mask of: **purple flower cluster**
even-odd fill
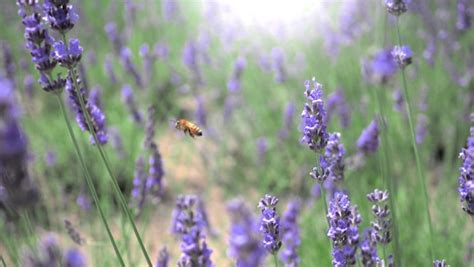
[[[362,69],[362,73],[365,80],[370,83],[383,84],[387,83],[390,78],[396,73],[397,67],[390,49],[383,49],[374,54],[370,59],[363,60]]]
[[[376,242],[384,245],[389,243],[391,240],[391,234],[390,229],[391,225],[390,212],[387,202],[389,195],[387,191],[383,191],[376,189],[367,195],[368,200],[373,203],[372,212],[375,218],[375,221],[372,221],[371,224]]]
[[[307,99],[307,103],[305,103],[305,107],[301,114],[301,118],[303,130],[303,136],[300,142],[308,144],[309,148],[315,151],[319,151],[326,146],[328,140],[327,125],[326,126],[327,120],[326,113],[323,100],[322,85],[316,82],[313,77],[313,86],[312,90],[310,81],[305,81],[305,89],[306,87],[305,95]]]
[[[259,202],[258,206],[261,210],[262,214],[260,225],[260,231],[263,235],[263,246],[268,252],[272,254],[276,254],[280,248],[282,244],[280,238],[280,219],[276,211],[276,206],[279,201],[276,197],[267,194]]]
[[[378,256],[377,250],[377,246],[376,233],[373,228],[369,227],[364,231],[363,238],[360,244],[361,256],[361,261],[363,266],[371,267],[378,266],[376,265],[381,262]]]
[[[406,45],[402,45],[404,46],[394,46],[394,47],[391,53],[395,61],[399,67],[399,68],[403,69],[407,66],[411,64],[412,62],[413,53],[410,47]]]
[[[360,152],[361,152],[365,155],[373,154],[377,151],[379,144],[379,136],[380,132],[378,124],[376,120],[372,120],[368,127],[364,129],[359,138],[357,141],[357,146]]]
[[[351,117],[350,109],[346,101],[343,89],[339,89],[334,92],[328,96],[327,105],[327,119],[329,122],[332,116],[336,111],[339,116],[340,120],[340,123],[343,128],[347,128],[348,127],[350,123]]]
[[[407,6],[404,0],[385,0],[385,4],[387,11],[391,14],[395,16],[399,16],[407,11]]]
[[[427,132],[428,118],[425,114],[421,113],[417,115],[416,133],[416,140],[417,144],[421,144],[424,140],[426,136]]]
[[[284,140],[284,139],[288,138],[290,130],[292,129],[294,117],[295,109],[296,109],[294,103],[291,102],[287,104],[283,114],[283,126],[280,130],[278,135],[280,139]]]
[[[233,71],[232,75],[227,84],[228,90],[231,92],[236,92],[240,90],[241,86],[241,78],[243,71],[245,68],[247,63],[244,57],[238,57],[235,62]]]
[[[120,56],[123,68],[124,68],[127,73],[129,73],[133,76],[135,83],[139,88],[143,88],[143,83],[142,78],[139,73],[135,65],[132,60],[132,53],[130,49],[125,47],[123,47],[120,52]]]
[[[69,4],[69,0],[45,0],[44,8],[47,14],[47,20],[50,24],[52,29],[58,32],[63,35],[65,34],[73,28],[79,17],[73,6]]]
[[[287,76],[285,68],[285,57],[283,49],[279,47],[276,47],[271,50],[272,64],[273,71],[275,72],[275,76],[274,77],[275,81],[279,83],[283,83],[287,80]]]
[[[144,168],[145,170],[145,165],[143,157],[139,157],[136,161],[135,166],[135,170],[133,182],[132,197],[137,201],[137,205],[140,210],[143,206],[145,202],[146,194],[146,178]]]
[[[99,108],[95,105],[89,101],[87,101],[85,88],[81,86],[81,80],[78,78],[76,83],[80,88],[77,90],[73,87],[75,86],[73,81],[71,75],[67,78],[66,86],[66,90],[69,95],[69,102],[71,106],[76,113],[76,120],[82,131],[89,131],[84,113],[81,107],[79,96],[83,99],[86,108],[86,112],[88,112],[92,123],[92,128],[95,133],[100,144],[106,144],[108,140],[105,124],[105,116]],[[92,133],[90,137],[90,142],[95,145],[95,140]],[[76,94],[79,91],[81,95]]]
[[[161,155],[159,152],[158,147],[153,141],[150,146],[151,154],[149,158],[149,173],[146,182],[146,188],[152,195],[157,196],[161,196],[163,190],[163,186],[162,182],[164,174],[164,170]]]
[[[434,260],[433,263],[433,267],[449,267],[449,266],[446,262],[446,260],[442,259],[444,260]]]
[[[325,149],[325,152],[323,156],[324,161],[321,161],[321,167],[328,171],[328,177],[334,182],[341,182],[344,178],[344,172],[345,166],[344,162],[345,150],[343,145],[340,141],[340,133],[330,133],[329,136],[327,145]]]
[[[229,243],[229,256],[236,260],[236,266],[241,267],[258,267],[262,265],[265,255],[265,250],[261,244],[261,240],[258,231],[258,226],[257,222],[249,208],[245,204],[243,200],[239,199],[235,199],[228,203],[227,208],[231,216],[231,223]]]
[[[79,40],[75,39],[71,39],[68,46],[61,41],[54,43],[54,50],[52,55],[57,62],[63,67],[70,69],[74,68],[80,61],[83,53],[83,49],[80,45]]]
[[[459,185],[458,191],[460,195],[461,202],[463,210],[469,214],[469,215],[474,216],[474,126],[471,126],[470,131],[470,135],[467,140],[467,147],[461,150],[460,157],[463,161],[462,165],[460,169],[460,175],[458,179]],[[471,114],[471,120],[474,124],[474,114]]]
[[[141,123],[143,119],[141,114],[138,110],[135,101],[133,93],[131,86],[125,84],[122,88],[122,93],[121,91],[122,97],[122,101],[124,102],[128,109],[132,117],[133,121],[137,123]]]
[[[472,21],[474,17],[474,5],[468,0],[461,0],[457,1],[457,15],[456,28],[461,31],[465,31],[469,30],[472,26]]]
[[[182,61],[191,72],[193,76],[194,81],[197,85],[202,83],[202,76],[201,71],[199,65],[199,51],[198,44],[194,41],[188,41],[183,49],[182,56]]]
[[[356,253],[359,242],[359,237],[358,226],[361,222],[361,218],[356,206],[351,206],[349,198],[344,192],[336,192],[333,199],[329,202],[329,208],[327,216],[330,226],[327,235],[333,243],[333,250],[332,254],[333,258],[333,266],[340,266],[355,265],[356,261]]]
[[[280,255],[280,259],[284,262],[286,267],[295,267],[299,265],[300,260],[297,251],[301,243],[299,226],[298,225],[298,217],[301,210],[301,201],[297,199],[292,199],[288,204],[287,210],[285,212],[282,217],[281,227],[282,237],[282,242],[284,246],[282,251]]]
[[[203,226],[202,215],[199,213],[194,211],[194,206],[198,198],[194,196],[179,196],[176,202],[176,207],[173,213],[173,217],[172,228],[173,232],[181,237],[181,248],[182,254],[181,258],[178,262],[178,266],[182,267],[193,266],[203,266],[208,267],[213,266],[210,256],[212,252],[212,250],[208,248],[203,230]]]
[[[168,251],[166,247],[163,247],[160,251],[158,257],[157,262],[155,267],[167,267],[168,265],[169,259],[169,255]]]

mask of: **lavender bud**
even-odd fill
[[[64,0],[60,1],[56,0],[45,0],[44,8],[47,13],[47,21],[49,22],[52,29],[64,35],[73,28],[79,17],[73,6],[69,2],[68,0]]]
[[[85,241],[77,230],[68,219],[64,220],[66,230],[67,230],[69,236],[73,242],[79,245],[83,245],[85,242]]]
[[[460,171],[460,175],[458,179],[459,188],[458,189],[463,210],[469,214],[469,215],[474,216],[474,126],[471,126],[470,131],[470,135],[467,140],[467,147],[462,149],[459,155],[463,162]],[[471,114],[472,123],[474,123],[474,114]]]
[[[135,101],[132,89],[130,85],[124,85],[122,88],[122,100],[128,108],[129,111],[134,122],[139,123],[143,122],[142,115],[138,110]]]
[[[451,266],[447,264],[446,261],[447,260],[442,259],[444,260],[434,260],[433,263],[433,267],[449,267]]]
[[[82,56],[83,49],[80,45],[79,40],[75,39],[70,39],[68,47],[61,41],[54,43],[54,50],[52,53],[54,59],[62,66],[68,69],[74,68],[79,62]]]
[[[298,199],[294,199],[289,202],[286,212],[285,212],[282,217],[281,229],[282,233],[282,242],[284,246],[283,250],[279,258],[285,263],[285,266],[298,266],[300,261],[298,254],[298,248],[301,243],[299,226],[298,225],[298,217],[301,210],[301,201]]]
[[[407,11],[407,7],[405,2],[403,1],[405,0],[385,0],[385,4],[387,11],[391,14],[395,16],[399,16]]]
[[[260,231],[263,235],[263,246],[268,252],[272,254],[276,254],[281,247],[282,244],[280,238],[280,219],[276,211],[276,206],[279,201],[276,197],[267,194],[259,202],[258,206],[261,210],[262,214],[260,225]]]
[[[367,155],[375,153],[377,151],[379,144],[379,133],[380,133],[377,121],[376,120],[372,120],[368,127],[364,129],[361,135],[357,141],[357,146],[359,150],[360,151],[364,154]]]
[[[405,45],[401,46],[395,46],[392,51],[392,55],[399,67],[399,68],[404,69],[404,68],[412,63],[413,52],[411,50],[409,46]]]
[[[151,194],[158,197],[162,195],[163,191],[163,186],[162,182],[164,174],[163,164],[162,161],[161,154],[159,153],[157,145],[153,141],[150,145],[151,154],[149,158],[149,174],[146,180],[146,189],[151,192]]]

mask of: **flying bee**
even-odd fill
[[[181,130],[183,130],[185,134],[187,133],[193,138],[196,136],[202,136],[202,132],[200,128],[195,124],[191,122],[184,119],[180,119],[176,121],[175,128]]]

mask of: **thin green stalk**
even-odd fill
[[[328,226],[328,228],[330,227],[329,222],[327,216],[328,211],[328,207],[326,201],[325,191],[323,185],[323,183],[320,184],[321,196],[324,205],[325,213],[325,220]]]
[[[416,165],[418,177],[420,182],[422,186],[423,195],[424,199],[424,206],[429,227],[430,249],[430,254],[431,260],[435,259],[434,257],[433,244],[433,230],[430,212],[429,207],[429,200],[423,171],[421,167],[420,157],[417,148],[415,131],[412,118],[412,109],[408,90],[406,76],[403,67],[401,70],[405,100],[406,109],[408,114],[408,118],[412,145],[415,156]],[[397,17],[397,28],[398,42],[400,47],[402,46],[399,22],[399,17]]]
[[[275,253],[273,254],[274,262],[274,266],[277,267],[278,267],[278,263],[277,254]]]
[[[389,199],[390,209],[392,216],[393,224],[392,224],[394,240],[395,252],[394,252],[397,265],[400,265],[400,258],[401,260],[400,251],[400,247],[398,231],[397,215],[396,211],[395,198],[396,198],[391,168],[389,157],[389,143],[388,128],[386,123],[385,106],[385,95],[381,96],[375,89],[376,101],[380,113],[381,129],[382,135],[381,142],[382,140],[381,148],[383,157],[380,161],[382,162],[382,173],[384,180],[385,188],[387,188],[390,195]]]
[[[117,180],[113,174],[107,157],[103,148],[100,144],[95,131],[93,125],[90,115],[86,108],[85,102],[81,93],[79,87],[77,80],[77,76],[74,67],[70,71],[71,78],[74,84],[74,90],[79,100],[81,108],[83,112],[89,132],[91,133],[95,142],[95,145],[97,148],[108,173],[112,181],[113,186],[116,193],[119,197],[119,201],[131,224],[135,235],[138,241],[143,254],[149,266],[152,266],[152,264],[134,221],[134,220],[123,195],[118,184]]]
[[[62,113],[68,129],[69,134],[73,143],[78,157],[81,165],[84,170],[87,185],[92,196],[95,204],[105,228],[113,247],[121,266],[125,266],[125,264],[112,234],[102,209],[98,198],[97,193],[93,184],[91,176],[83,158],[82,154],[80,150],[76,139],[70,123],[65,109],[64,104],[60,96],[60,94],[56,94],[59,106],[60,106]]]

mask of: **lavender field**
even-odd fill
[[[0,156],[0,266],[48,267],[119,266],[243,267],[348,266],[474,266],[474,0],[272,0],[117,0],[6,0],[0,2]]]

